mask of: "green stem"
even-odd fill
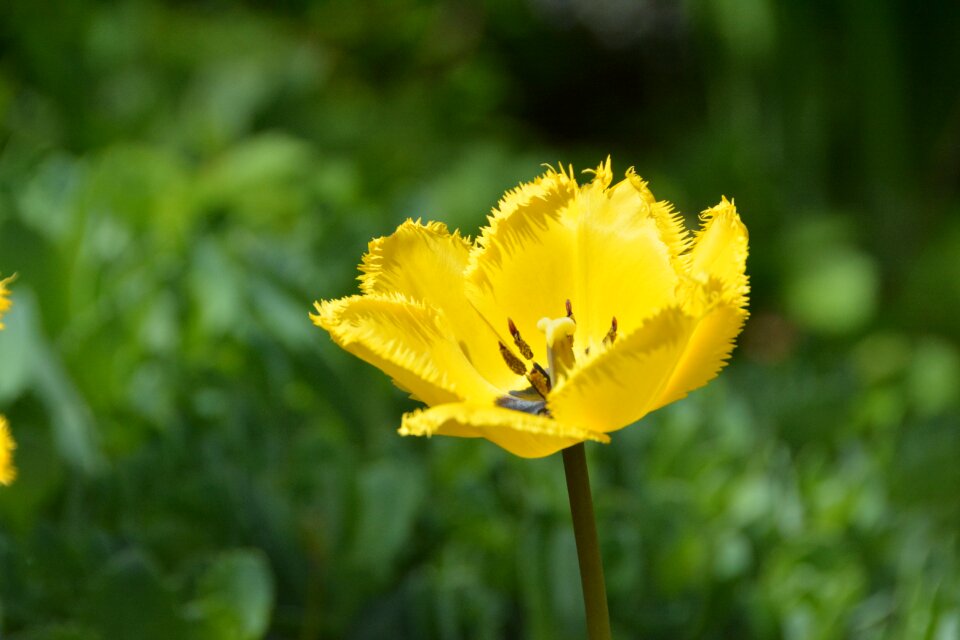
[[[597,534],[584,445],[580,443],[563,450],[563,459],[580,569],[589,640],[611,640],[610,622],[602,564]]]

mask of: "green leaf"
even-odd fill
[[[33,388],[44,402],[51,417],[51,425],[59,453],[71,466],[91,474],[102,467],[103,457],[98,444],[92,415],[88,406],[70,377],[59,355],[40,332],[42,323],[36,298],[30,288],[20,287],[17,291],[15,321],[8,321],[9,329],[0,333],[0,349],[4,355],[4,365],[0,370],[0,398],[18,395],[26,388]]]
[[[353,551],[358,562],[376,576],[384,576],[388,574],[391,565],[401,548],[406,544],[412,533],[414,518],[424,497],[424,484],[417,469],[410,464],[405,465],[396,460],[385,459],[370,464],[360,475],[359,487],[361,503],[358,531]]]
[[[851,248],[839,248],[822,255],[812,256],[808,263],[788,281],[786,291],[788,307],[791,313],[800,323],[813,330],[827,334],[844,334],[860,328],[873,317],[876,310],[879,281],[878,270],[874,261],[867,255]]]
[[[93,578],[84,610],[85,621],[100,632],[103,638],[114,640],[167,640],[186,637],[187,627],[183,617],[179,614],[173,591],[163,581],[156,567],[137,550],[121,552],[113,557]]]
[[[187,609],[191,619],[199,620],[203,638],[230,640],[252,640],[263,637],[269,626],[274,603],[274,587],[273,576],[266,556],[258,550],[230,550],[219,555],[199,580],[198,597]]]

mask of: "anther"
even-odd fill
[[[549,376],[543,368],[538,363],[534,363],[530,373],[526,375],[528,380],[536,391],[544,398],[546,398],[552,387]]]
[[[612,319],[611,326],[603,341],[606,344],[612,344],[615,340],[617,336],[618,324],[616,317],[614,316]]]
[[[518,375],[524,375],[526,372],[526,367],[523,362],[512,353],[504,343],[498,341],[500,353],[504,361],[510,369],[513,372]]]
[[[576,320],[573,313],[571,301],[568,298],[565,303],[566,316],[575,322]]]
[[[508,328],[515,344],[524,358],[528,360],[532,360],[534,354],[531,348],[522,338],[518,329],[512,319],[508,318]]]

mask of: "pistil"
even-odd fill
[[[576,323],[569,317],[564,317],[553,319],[544,317],[538,323],[537,328],[545,334],[550,378],[554,387],[575,367],[575,358],[573,350],[573,336],[576,329]]]

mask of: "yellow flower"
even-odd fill
[[[0,279],[0,329],[4,329],[4,325],[2,321],[3,315],[8,311],[12,304],[9,298],[10,292],[6,285],[13,280],[13,276],[4,279]]]
[[[361,264],[360,295],[316,303],[313,322],[327,331],[338,345],[388,374],[397,385],[431,407],[403,415],[401,435],[445,435],[486,438],[520,457],[540,457],[585,440],[609,442],[608,433],[628,425],[710,381],[724,365],[747,316],[748,279],[744,272],[749,238],[732,202],[725,199],[701,215],[702,229],[691,235],[669,203],[655,200],[646,183],[632,169],[613,187],[609,157],[585,185],[578,185],[571,169],[553,170],[505,194],[475,243],[437,222],[406,221],[390,236],[373,240]]]
[[[12,452],[16,447],[9,430],[7,421],[4,416],[0,413],[0,485],[9,485],[16,478],[16,471],[13,465]],[[5,328],[1,318],[9,309],[12,303],[9,299],[9,291],[6,286],[13,278],[0,279],[0,329]]]
[[[12,451],[17,447],[10,433],[7,421],[3,415],[0,415],[0,485],[10,485],[16,477],[16,470],[13,465],[12,456]]]

